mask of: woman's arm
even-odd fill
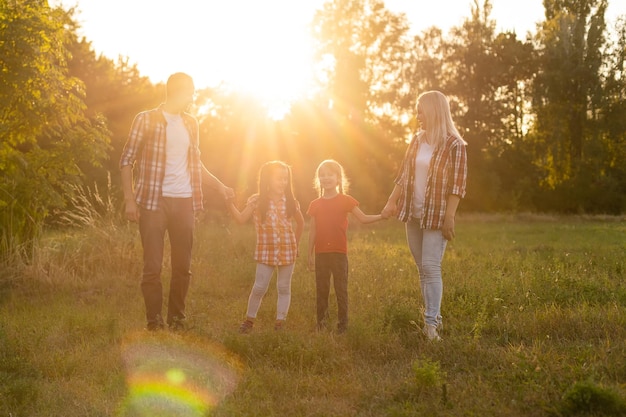
[[[311,217],[309,228],[308,251],[308,267],[309,271],[315,271],[315,249],[316,229],[315,218]]]
[[[358,221],[364,224],[368,224],[376,222],[385,219],[382,214],[374,215],[368,215],[363,212],[357,205],[351,212]]]
[[[461,199],[458,195],[450,194],[447,198],[447,202],[442,229],[442,233],[445,239],[451,241],[455,236],[455,217],[457,209]]]
[[[455,236],[455,217],[460,201],[465,195],[466,190],[467,168],[467,153],[465,143],[455,146],[451,154],[451,159],[448,163],[452,164],[453,173],[452,176],[452,187],[446,199],[446,211],[444,215],[444,221],[442,227],[442,233],[445,239],[452,240]]]
[[[384,218],[388,218],[397,214],[397,209],[398,211],[397,204],[398,198],[400,197],[401,189],[399,185],[395,184],[392,192],[389,197],[387,202],[380,215]]]

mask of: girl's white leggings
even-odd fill
[[[277,292],[278,296],[276,318],[278,320],[285,320],[289,309],[291,297],[291,279],[295,264],[280,266],[275,266],[257,263],[255,279],[255,282],[248,300],[247,317],[256,318],[263,297],[267,291],[274,272],[277,268]]]

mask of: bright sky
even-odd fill
[[[267,100],[285,101],[303,94],[307,89],[312,78],[311,61],[311,43],[307,26],[317,8],[322,5],[324,0],[179,0],[175,2],[162,0],[50,0],[51,4],[62,4],[67,7],[77,6],[77,19],[82,25],[81,33],[91,41],[95,50],[111,58],[125,56],[155,82],[165,81],[172,72],[183,71],[193,76],[198,88],[213,86],[224,80],[256,94]],[[437,26],[445,31],[469,16],[473,0],[385,0],[388,10],[406,13],[414,33],[431,26]],[[522,39],[528,31],[534,31],[536,22],[543,18],[542,0],[492,0],[492,16],[496,21],[498,30],[515,30]],[[613,19],[618,15],[626,14],[626,0],[610,0],[606,18]]]

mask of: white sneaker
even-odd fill
[[[441,337],[439,335],[437,331],[437,327],[434,325],[427,325],[429,324],[425,325],[423,331],[429,341],[441,341]]]

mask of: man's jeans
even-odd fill
[[[159,208],[153,211],[142,208],[139,222],[143,251],[144,266],[141,287],[145,303],[148,328],[162,326],[162,313],[163,293],[161,275],[164,247],[164,238],[167,230],[171,248],[171,263],[172,273],[170,285],[167,321],[169,325],[185,319],[185,301],[191,277],[191,257],[193,241],[194,221],[194,212],[191,198],[170,198],[162,197],[159,203]]]

